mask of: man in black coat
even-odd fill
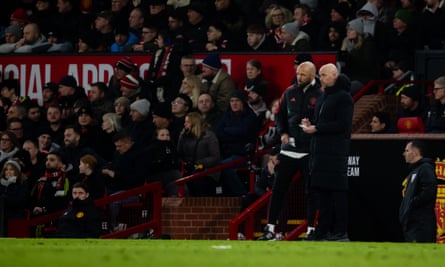
[[[404,183],[406,185],[404,197],[401,204],[399,212],[399,218],[406,242],[436,242],[436,227],[435,206],[437,191],[437,178],[435,172],[435,164],[433,160],[428,158],[423,158],[424,148],[424,144],[420,141],[416,140],[414,141],[409,141],[406,146],[403,155],[406,162],[410,164],[410,172]]]
[[[311,142],[310,153],[309,171],[311,184],[312,188],[317,191],[320,197],[319,218],[318,226],[315,232],[315,240],[349,241],[347,230],[348,185],[347,168],[352,122],[353,108],[354,104],[350,92],[350,81],[345,75],[339,75],[338,70],[334,64],[329,63],[321,67],[319,72],[321,84],[324,88],[324,94],[318,99],[315,111],[315,117],[313,125],[308,119],[303,119],[301,122],[304,132],[313,135]]]

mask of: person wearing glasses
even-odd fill
[[[171,103],[172,120],[170,126],[171,134],[170,132],[171,140],[175,143],[177,143],[181,132],[184,127],[185,119],[186,115],[190,112],[193,106],[193,102],[189,96],[181,93],[177,95],[177,96]]]
[[[445,133],[445,76],[441,76],[435,80],[434,83],[433,96],[434,94],[434,103],[430,109],[427,113],[426,124],[426,132],[431,133]]]

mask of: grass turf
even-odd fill
[[[195,267],[210,266],[214,267],[225,266],[233,267],[238,266],[248,267],[271,266],[283,267],[288,266],[296,266],[363,267],[367,266],[416,267],[445,266],[445,246],[440,244],[377,243],[353,242],[269,242],[247,241],[183,240],[104,240],[62,239],[0,239],[0,266],[4,267],[15,266],[19,267],[58,266],[62,267],[99,266],[133,267],[142,266],[168,266]]]

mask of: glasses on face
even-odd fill
[[[183,105],[186,103],[179,101],[172,101],[171,104],[174,105]]]
[[[280,14],[272,14],[272,17],[282,17],[283,15],[283,13],[278,13]]]
[[[1,138],[0,141],[8,142],[12,140],[8,138]]]

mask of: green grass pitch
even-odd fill
[[[227,266],[234,267],[239,266],[248,267],[271,266],[277,267],[296,266],[359,267],[363,266],[418,267],[445,266],[445,245],[441,244],[376,243],[354,242],[305,242],[301,241],[291,242],[228,241],[206,240],[90,240],[80,239],[0,239],[0,267],[7,267],[43,266],[48,267],[56,266],[60,267],[107,266],[126,267],[149,266],[212,267]]]

